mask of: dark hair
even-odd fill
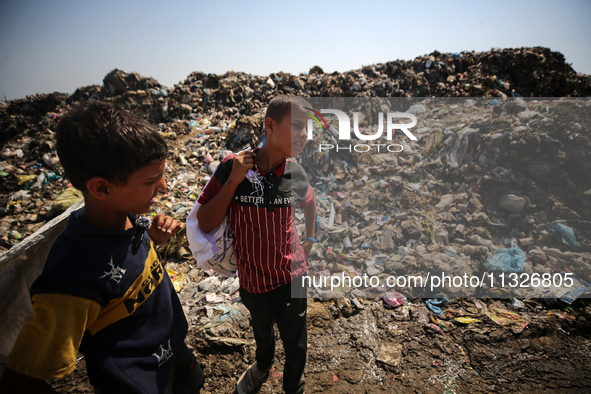
[[[87,182],[92,178],[98,176],[119,184],[127,182],[128,178],[132,173],[149,164],[165,159],[168,154],[168,148],[163,138],[154,126],[139,116],[132,113],[117,105],[94,101],[90,101],[82,104],[69,112],[59,122],[56,131],[56,149],[66,176],[77,189],[85,191]]]
[[[284,116],[291,113],[292,106],[296,106],[300,108],[311,107],[311,105],[303,98],[297,96],[287,95],[278,95],[271,100],[268,105],[265,117],[269,117],[273,119],[278,122],[282,120]]]

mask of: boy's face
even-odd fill
[[[288,157],[295,157],[299,155],[304,148],[307,142],[307,132],[306,128],[307,116],[298,108],[293,106],[290,114],[286,114],[279,122],[273,121],[274,141],[276,148],[280,150],[283,156]]]
[[[126,214],[130,213],[135,214],[147,213],[149,210],[159,192],[167,189],[164,173],[166,162],[162,160],[143,167],[131,174],[125,184],[111,185],[109,199],[109,203],[114,209]]]

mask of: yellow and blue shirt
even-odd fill
[[[64,376],[75,370],[77,351],[85,356],[90,383],[103,387],[113,387],[112,392],[139,393],[161,393],[166,386],[176,352],[183,342],[187,332],[187,324],[180,302],[171,282],[147,234],[143,235],[142,243],[136,254],[132,253],[132,244],[136,234],[133,228],[126,231],[102,231],[89,226],[79,219],[83,209],[71,214],[66,230],[54,243],[42,274],[32,285],[33,311],[20,333],[6,363],[9,368],[31,377],[47,380]]]

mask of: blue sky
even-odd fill
[[[104,76],[114,68],[153,77],[168,88],[183,80],[193,71],[221,74],[231,70],[263,75],[281,71],[298,74],[318,65],[328,72],[356,69],[366,65],[399,59],[408,60],[437,50],[441,52],[486,51],[496,47],[509,48],[528,46],[543,46],[562,53],[576,71],[591,75],[590,24],[591,0],[545,1],[509,1],[410,1],[305,1],[293,2],[271,1],[144,1],[5,0],[0,3],[0,99],[18,99],[34,93],[72,92],[78,87],[102,83]]]

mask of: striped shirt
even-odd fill
[[[295,227],[295,206],[306,207],[313,203],[314,192],[308,181],[307,175],[299,164],[287,159],[274,172],[268,173],[258,166],[248,173],[243,182],[239,184],[230,205],[230,219],[237,259],[237,268],[241,287],[249,293],[257,294],[267,292],[287,283],[304,274],[309,266]],[[234,155],[229,155],[221,163],[199,197],[198,202],[204,204],[217,194],[229,176],[232,168]]]

